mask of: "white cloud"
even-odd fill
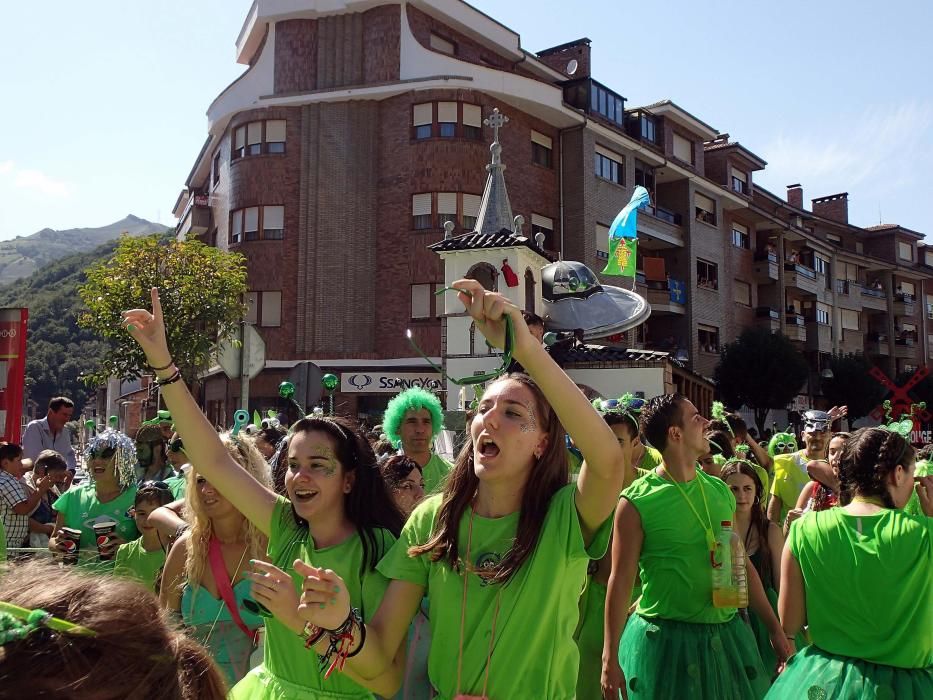
[[[769,163],[760,178],[764,186],[780,196],[784,196],[784,184],[800,182],[804,185],[805,205],[809,209],[808,199],[844,191],[850,192],[850,215],[853,204],[863,216],[875,209],[886,198],[895,209],[901,196],[908,200],[918,195],[913,189],[928,181],[927,172],[929,160],[933,155],[933,105],[926,103],[906,103],[901,105],[873,106],[857,114],[838,116],[824,127],[799,135],[778,134],[760,151]],[[867,223],[850,216],[852,223]],[[889,214],[896,217],[896,212],[892,210]]]
[[[9,160],[0,162],[0,175],[14,187],[35,192],[44,195],[61,199],[70,198],[74,191],[74,187],[69,183],[54,178],[38,170],[32,169],[19,169],[14,162]],[[0,182],[0,187],[5,183]]]

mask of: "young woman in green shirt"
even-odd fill
[[[514,357],[529,374],[511,374],[488,385],[468,423],[467,440],[440,494],[429,498],[414,510],[398,542],[378,567],[392,580],[377,614],[363,632],[353,623],[345,668],[364,678],[378,678],[388,671],[425,594],[435,643],[429,656],[429,677],[440,698],[474,697],[570,700],[576,696],[578,657],[572,636],[578,619],[578,604],[590,558],[600,558],[607,547],[610,517],[620,491],[628,462],[610,429],[581,392],[529,332],[520,311],[499,294],[487,292],[474,280],[460,280],[453,285],[461,291],[459,298],[481,332],[496,347],[504,348],[509,324],[514,330]],[[333,630],[347,620],[350,606],[342,579],[330,570],[295,563],[307,576],[300,610],[306,621]],[[564,436],[565,426],[585,457],[577,482],[570,485]]]
[[[768,694],[768,700],[813,697],[828,700],[917,700],[933,698],[933,517],[933,478],[924,476],[915,487],[924,513],[916,517],[901,511],[914,490],[915,452],[900,434],[877,428],[864,428],[854,432],[846,442],[839,461],[840,507],[809,513],[793,523],[783,554],[779,610],[785,634],[793,636],[806,624],[813,643],[792,658]]]
[[[169,351],[158,290],[152,288],[152,312],[140,309],[124,312],[123,325],[144,350],[148,362],[159,379],[161,390],[193,467],[263,534],[269,537],[268,556],[271,564],[255,561],[246,576],[253,582],[252,597],[275,616],[267,618],[263,662],[231,690],[230,698],[300,698],[311,697],[353,700],[372,697],[370,692],[342,673],[325,680],[316,658],[305,649],[305,623],[297,614],[300,578],[291,568],[297,558],[340,568],[346,577],[345,593],[367,618],[375,609],[388,582],[374,568],[401,528],[402,520],[380,476],[371,447],[350,423],[340,418],[306,417],[292,426],[284,485],[288,498],[279,496],[236,463],[180,378]],[[390,696],[395,690],[377,680],[370,682],[373,692]]]

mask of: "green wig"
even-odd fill
[[[432,421],[432,436],[436,436],[443,428],[443,420],[442,407],[439,399],[432,393],[420,387],[412,387],[397,395],[389,402],[383,418],[383,430],[392,444],[398,447],[401,441],[399,430],[408,411],[425,409],[430,413]]]

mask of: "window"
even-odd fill
[[[282,291],[251,291],[246,294],[246,313],[244,317],[244,322],[265,327],[281,327],[281,309]]]
[[[243,210],[244,214],[244,225],[243,229],[246,241],[254,241],[259,239],[259,207],[250,207]]]
[[[468,231],[474,231],[477,221],[478,213],[481,202],[481,195],[467,194],[463,194],[463,228]]]
[[[857,311],[845,309],[840,309],[841,319],[841,329],[858,331],[860,327],[860,313]]]
[[[595,172],[598,177],[620,185],[624,185],[624,157],[597,145],[595,149]]]
[[[694,196],[695,214],[695,219],[713,226],[717,226],[716,211],[716,205],[713,199],[699,192],[695,192]]]
[[[731,184],[733,191],[743,194],[748,194],[749,190],[748,185],[748,174],[735,168],[732,168],[731,173]]]
[[[214,154],[212,161],[211,180],[212,190],[218,183],[220,178],[220,149]]]
[[[432,137],[433,113],[433,103],[413,104],[413,138],[418,139],[426,139]]]
[[[549,168],[552,167],[552,138],[533,130],[531,131],[532,151],[532,161],[536,164]]]
[[[814,268],[817,273],[822,275],[829,276],[830,272],[830,261],[819,254],[814,254]]]
[[[821,303],[817,303],[815,310],[815,319],[818,324],[826,325],[830,325],[830,314],[829,307]]]
[[[748,283],[738,280],[734,280],[734,301],[738,304],[749,307],[751,306],[751,287]]]
[[[525,288],[525,303],[524,310],[530,313],[534,313],[536,296],[535,292],[536,288],[536,281],[534,273],[530,268],[526,268],[524,276]]]
[[[832,234],[827,234],[827,240],[837,246],[842,248],[842,238],[840,235]]]
[[[263,207],[262,220],[262,238],[265,240],[282,240],[284,237],[284,206],[279,205],[277,206],[267,206]]]
[[[597,258],[608,260],[609,254],[609,244],[608,240],[609,226],[597,223],[595,227],[596,243],[596,252]]]
[[[591,111],[597,113],[611,121],[621,126],[624,120],[624,99],[620,96],[608,90],[597,82],[592,81],[591,88]]]
[[[748,249],[750,248],[750,239],[748,227],[736,222],[733,222],[732,227],[732,245],[739,248]]]
[[[456,52],[456,45],[452,42],[436,34],[431,33],[430,38],[430,48],[441,53],[453,56]]]
[[[657,143],[656,136],[656,123],[653,117],[642,115],[640,118],[640,130],[641,138],[652,143]]]
[[[697,286],[704,289],[718,290],[718,265],[715,263],[698,258],[696,266],[697,274]]]
[[[544,241],[542,248],[549,250],[555,250],[553,237],[553,219],[534,213],[532,215],[531,239],[535,241],[535,236],[540,232],[545,235]]]
[[[285,152],[286,132],[286,120],[270,120],[266,122],[266,134],[265,138],[266,152],[272,154],[280,154]]]
[[[456,136],[456,132],[458,120],[458,102],[437,102],[438,118],[439,136],[443,138],[452,138]]]
[[[700,324],[698,326],[698,334],[699,350],[702,352],[719,354],[719,334],[717,328]]]
[[[499,273],[498,270],[488,263],[479,263],[470,268],[466,275],[466,278],[475,280],[481,284],[487,291],[497,291],[497,285]]]
[[[673,156],[681,161],[692,165],[694,162],[694,145],[692,141],[675,132],[673,134]]]
[[[903,297],[909,297],[911,302],[915,294],[915,285],[910,282],[899,281],[897,287],[897,294]]]
[[[933,295],[927,293],[926,298],[926,311],[928,319],[933,320]]]
[[[432,225],[432,197],[431,193],[421,193],[412,196],[412,214],[413,220],[412,229],[419,230],[430,229]]]
[[[928,266],[933,266],[933,251],[927,250],[924,252],[925,264]]]
[[[433,317],[431,308],[433,284],[413,284],[411,287],[411,319],[425,319]]]
[[[230,243],[240,243],[242,239],[243,224],[242,217],[242,210],[236,210],[231,215]]]
[[[437,196],[438,225],[442,228],[447,221],[453,222],[456,226],[457,220],[457,193],[438,193]]]
[[[286,120],[270,120],[250,122],[245,125],[241,125],[234,130],[234,141],[232,155],[232,159],[236,160],[245,156],[265,154],[285,154],[286,132]]]
[[[482,111],[481,106],[467,103],[462,103],[463,113],[463,134],[465,138],[480,140],[482,139]]]
[[[913,249],[911,244],[903,242],[898,242],[898,255],[900,259],[908,261],[913,261]]]
[[[637,159],[635,161],[635,185],[639,185],[645,187],[650,193],[654,194],[655,184],[655,168]]]

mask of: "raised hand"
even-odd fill
[[[171,362],[171,358],[167,343],[163,316],[158,289],[153,287],[151,291],[152,312],[142,309],[135,309],[122,312],[122,325],[139,344],[145,353],[150,365],[157,367],[163,367]]]
[[[920,501],[921,507],[925,515],[929,517],[933,517],[933,476],[922,476],[919,480],[915,487],[916,492]]]
[[[500,349],[504,349],[506,338],[506,329],[505,315],[511,317],[515,340],[513,356],[521,360],[527,350],[540,347],[540,343],[531,335],[519,309],[501,294],[485,290],[479,282],[471,279],[462,279],[453,283],[452,287],[462,291],[457,296],[475,322],[476,327],[493,346]]]
[[[337,630],[346,620],[350,613],[350,599],[346,584],[340,576],[331,570],[315,567],[297,559],[294,563],[294,570],[304,577],[298,611],[299,616],[305,621],[326,630]]]

